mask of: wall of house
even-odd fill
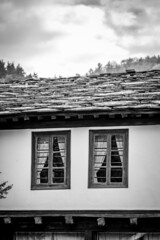
[[[88,189],[88,161],[89,129],[107,129],[107,127],[77,128],[58,129],[61,130],[71,130],[71,189],[57,190],[31,190],[31,135],[32,131],[46,131],[46,129],[20,130],[4,130],[0,131],[0,170],[3,174],[0,174],[0,182],[7,180],[9,184],[13,184],[13,188],[9,193],[6,199],[0,201],[0,210],[27,210],[31,209],[36,210],[42,209],[43,210],[67,210],[86,209],[90,210],[95,209],[99,210],[118,209],[160,209],[160,199],[159,201],[160,192],[160,125],[155,125],[153,126],[125,126],[124,128],[129,129],[129,184],[128,188],[114,188]],[[120,127],[108,127],[108,129],[117,129]],[[47,129],[49,132],[55,129]]]

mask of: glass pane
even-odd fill
[[[111,166],[122,166],[123,160],[123,156],[115,155],[111,155]]]
[[[42,170],[38,169],[37,171],[37,175],[36,178],[37,184],[44,183],[48,183],[48,169],[44,169],[44,167]]]
[[[53,137],[53,151],[56,151],[54,152],[59,151],[66,149],[65,148],[65,137],[58,136],[60,137],[56,136],[58,137]]]
[[[121,135],[112,135],[111,138],[111,148],[112,150],[123,149],[124,147],[124,143],[123,136]]]
[[[122,177],[123,171],[122,173],[122,168],[111,168],[111,182],[122,182]]]
[[[57,169],[53,169],[53,175],[52,179],[53,183],[64,183],[64,168],[59,168]]]
[[[53,167],[63,167],[64,165],[64,160],[65,160],[63,156],[63,158],[61,157],[54,157],[53,160]]]
[[[20,232],[15,234],[15,240],[84,240],[84,233],[78,232],[66,232],[68,233],[62,232]]]
[[[107,142],[107,135],[96,135],[95,138],[95,142]]]
[[[105,232],[101,232],[97,234],[97,240],[128,240],[137,239],[135,238],[134,237],[134,233],[111,233]]]
[[[101,155],[103,156],[101,156],[97,155],[99,156],[94,156],[94,166],[96,167],[106,166],[106,156]],[[97,165],[98,165],[99,166],[97,166]]]
[[[94,149],[107,149],[107,136],[105,135],[96,135],[95,138],[94,145]]]
[[[86,239],[84,237],[84,233],[74,232],[75,233],[70,232],[64,233],[66,232],[62,232],[60,233],[53,233],[53,239],[56,240],[82,240]]]
[[[49,138],[38,138],[37,141],[37,150],[41,150],[39,151],[43,150],[41,151],[45,150],[49,150]]]
[[[37,158],[47,158],[49,154],[48,152],[41,152],[37,151]]]
[[[106,167],[103,167],[99,168],[95,168],[94,171],[94,182],[106,182]]]

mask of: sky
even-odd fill
[[[131,57],[140,57],[151,56],[160,54],[160,0],[67,0],[0,0],[0,59],[18,64],[22,66],[27,74],[36,72],[39,77],[70,76],[77,74],[83,75],[88,72],[90,68],[95,68],[99,62],[104,65],[109,61],[115,61],[119,62],[124,59]]]

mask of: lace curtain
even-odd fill
[[[84,240],[84,234],[82,233],[69,233],[71,232],[67,233],[58,233],[46,232],[42,233],[44,232],[39,232],[33,233],[29,232],[25,233],[26,232],[22,232],[20,233],[16,233],[15,240]]]
[[[110,138],[111,143],[110,144],[110,150],[109,148],[111,158],[109,163],[108,164],[108,159],[106,159],[108,154],[108,142],[107,135],[97,135],[96,137],[95,135],[94,150],[94,182],[106,182],[106,168],[109,167],[115,167],[117,166],[117,168],[122,166],[123,160],[124,141],[122,135],[111,135]],[[116,176],[116,168],[114,169],[112,168],[112,171],[115,176]],[[116,181],[116,178],[111,178]],[[109,164],[109,166],[106,165]],[[115,170],[115,174],[114,172]]]

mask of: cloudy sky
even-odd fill
[[[123,59],[130,57],[143,57],[147,55],[160,55],[160,0],[61,0],[0,0],[0,59],[4,59],[4,61],[12,61],[16,64],[20,63],[27,73],[37,72],[39,76],[46,77],[61,76],[72,76],[78,73],[82,75],[86,73],[91,68],[95,68],[98,62],[105,64],[110,60],[119,62]]]

